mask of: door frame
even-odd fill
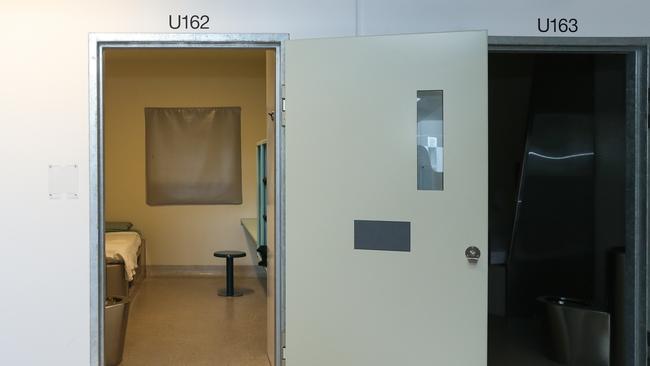
[[[625,349],[626,366],[645,366],[647,354],[647,333],[650,328],[648,312],[648,273],[647,268],[648,258],[647,241],[649,237],[647,188],[648,184],[648,65],[650,54],[650,38],[636,38],[632,37],[618,38],[535,37],[489,36],[488,41],[488,52],[528,53],[606,53],[625,54],[627,59],[626,94],[626,117],[625,134],[626,138],[625,209],[625,246],[626,250],[625,291],[625,328],[626,345],[634,345]]]
[[[114,48],[215,49],[242,48],[271,49],[275,51],[275,91],[276,95],[275,108],[275,137],[276,141],[275,156],[276,177],[275,188],[275,244],[276,248],[275,285],[275,352],[273,356],[276,365],[281,365],[282,336],[284,331],[284,173],[284,141],[282,99],[282,86],[284,71],[284,41],[290,38],[288,34],[230,34],[150,33],[89,33],[89,133],[90,159],[89,163],[90,255],[90,366],[104,366],[104,307],[105,287],[104,248],[104,116],[103,76],[104,64],[102,55],[104,50]]]

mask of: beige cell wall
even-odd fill
[[[237,262],[241,264],[257,264],[255,246],[246,235],[240,223],[242,217],[256,217],[256,144],[266,136],[265,101],[265,52],[261,50],[112,50],[106,55],[105,94],[105,203],[107,220],[132,221],[147,239],[148,265],[201,265],[224,264],[211,255],[216,250],[230,249],[247,251],[248,257]],[[144,107],[208,107],[212,106],[241,106],[243,205],[204,205],[150,206],[146,205]]]

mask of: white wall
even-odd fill
[[[167,15],[179,13],[205,13],[211,16],[211,32],[289,32],[293,38],[320,37],[370,34],[487,28],[493,35],[535,35],[536,17],[541,16],[578,17],[581,25],[579,36],[650,36],[650,2],[643,0],[600,1],[578,0],[557,1],[517,0],[472,1],[414,0],[363,0],[357,5],[354,0],[315,1],[281,0],[187,0],[183,1],[159,0],[57,0],[2,1],[0,6],[0,165],[3,174],[0,183],[0,221],[1,243],[5,259],[0,266],[0,352],[3,364],[38,365],[87,365],[89,358],[89,309],[88,92],[88,32],[168,32]],[[56,164],[80,163],[80,199],[51,201],[47,194],[47,165]]]
[[[487,29],[490,35],[521,35],[530,36],[541,35],[537,31],[537,17],[577,18],[579,22],[579,31],[573,36],[650,36],[650,24],[648,20],[650,12],[650,2],[643,0],[597,0],[593,1],[585,0],[547,1],[541,0],[458,0],[447,2],[439,0],[430,1],[422,0],[397,1],[393,0],[360,0],[360,28],[364,34],[430,32],[469,29]]]

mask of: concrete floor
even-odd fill
[[[259,279],[251,278],[237,278],[235,283],[237,288],[245,288],[250,290],[243,297],[227,298],[217,296],[217,289],[224,287],[224,278],[146,278],[131,305],[123,361],[120,366],[210,365],[215,366],[269,366],[266,351],[266,294]]]

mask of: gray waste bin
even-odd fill
[[[546,354],[549,359],[565,365],[576,366],[610,366],[610,314],[593,308],[586,303],[579,300],[557,297],[545,296],[537,299],[542,305],[542,319],[544,332],[543,336],[546,344]]]
[[[105,302],[104,339],[104,357],[106,366],[116,366],[121,363],[123,355],[124,345],[130,302],[128,298],[124,297],[110,297]]]

